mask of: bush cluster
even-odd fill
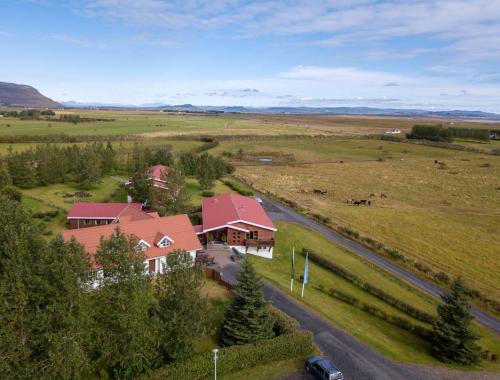
[[[285,334],[271,339],[263,340],[253,344],[240,345],[221,348],[219,352],[218,369],[218,374],[222,375],[265,364],[272,362],[309,354],[314,351],[314,346],[311,332],[296,332],[291,334]],[[142,378],[144,380],[161,380],[166,379],[173,380],[190,379],[195,380],[207,379],[213,376],[214,366],[213,354],[210,351],[193,357],[191,359],[175,365],[168,365],[151,372]]]
[[[204,142],[204,144],[200,146],[196,147],[191,150],[191,152],[196,153],[201,153],[216,147],[219,145],[219,142],[215,140],[205,138],[201,138],[200,141]],[[207,141],[207,140],[211,140],[212,141]]]
[[[274,331],[277,336],[296,333],[300,328],[299,322],[296,319],[292,318],[271,304],[270,310],[275,320]]]
[[[59,210],[51,210],[53,211],[40,212],[36,212],[32,214],[33,217],[39,219],[50,220],[58,216],[59,212]]]
[[[310,260],[345,279],[383,301],[389,304],[408,315],[423,322],[430,323],[434,323],[434,317],[431,315],[414,307],[403,301],[398,299],[379,288],[362,280],[357,276],[334,263],[320,256],[309,249],[304,248],[303,251],[304,255],[307,251]]]
[[[209,190],[206,190],[202,191],[201,195],[204,197],[211,197],[215,195],[214,191]]]
[[[430,330],[414,324],[406,319],[388,314],[377,306],[368,304],[360,301],[355,297],[335,289],[330,289],[326,293],[323,286],[318,286],[318,289],[333,297],[358,308],[378,318],[416,335],[426,340],[430,339],[431,334]]]
[[[228,180],[224,180],[223,183],[230,188],[240,194],[246,196],[253,196],[254,194],[254,192],[250,190],[247,190],[240,185],[239,183],[232,181]]]

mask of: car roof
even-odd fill
[[[316,362],[320,365],[320,366],[324,368],[327,372],[332,373],[339,372],[339,370],[331,360],[323,358]]]

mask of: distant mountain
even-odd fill
[[[31,86],[11,83],[4,82],[0,82],[0,107],[11,107],[34,108],[62,108],[62,105],[41,94],[40,92]]]
[[[431,111],[419,109],[404,109],[361,107],[295,107],[291,106],[259,107],[231,106],[198,106],[190,104],[172,105],[168,105],[157,103],[148,103],[137,106],[137,105],[94,103],[82,103],[71,101],[62,103],[65,107],[80,108],[109,108],[142,109],[157,110],[167,112],[206,113],[275,113],[303,115],[310,114],[337,115],[382,116],[413,117],[432,118],[455,119],[463,119],[500,122],[500,114],[478,111],[459,110],[439,111]]]

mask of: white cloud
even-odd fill
[[[52,40],[82,47],[89,48],[95,47],[100,48],[105,48],[106,44],[102,42],[97,42],[91,41],[70,35],[66,34],[52,34],[47,37]]]

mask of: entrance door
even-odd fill
[[[150,260],[149,261],[149,272],[154,273],[156,272],[156,260],[154,259]]]

